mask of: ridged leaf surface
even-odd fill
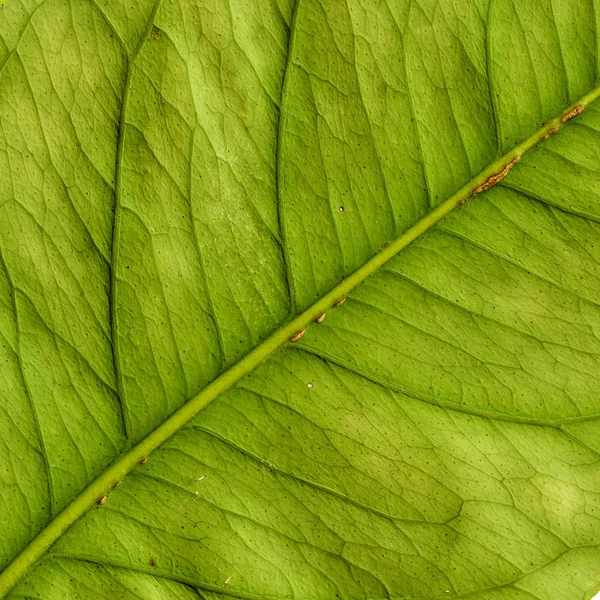
[[[353,0],[8,0],[0,10],[0,569],[0,596],[15,600],[226,600],[410,600],[588,600],[600,587],[600,103],[598,34],[600,7],[595,0]]]

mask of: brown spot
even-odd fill
[[[484,183],[479,186],[472,192],[472,196],[489,189],[504,179],[512,167],[520,160],[520,156],[516,156],[516,157],[504,166],[502,170],[495,174],[489,177]]]
[[[459,201],[459,205],[464,205],[467,201],[467,199],[462,199]]]
[[[551,129],[550,128],[547,133],[540,138],[540,142],[542,142],[548,139],[550,136],[559,131],[559,127],[555,127]]]
[[[152,40],[156,40],[160,38],[161,32],[157,27],[153,27],[151,34],[151,38]]]
[[[585,104],[580,104],[571,110],[560,118],[561,123],[564,123],[574,117],[580,114],[585,110],[586,106]]]
[[[140,464],[146,464],[148,460],[147,456],[146,458],[145,456],[140,462]]]
[[[121,483],[120,479],[119,481],[116,481],[113,485],[113,489],[117,488]]]
[[[332,306],[337,307],[338,307],[342,305],[347,299],[348,298],[342,298],[342,299],[338,301]]]
[[[290,339],[291,342],[295,342],[302,338],[304,335],[306,331],[306,329],[303,329],[296,334]]]
[[[149,560],[149,562],[152,567],[156,566],[157,562],[155,558],[154,557],[150,557]]]
[[[318,317],[315,320],[316,323],[322,323],[326,317],[327,313],[323,313]]]
[[[98,505],[101,505],[105,503],[107,499],[107,496],[105,495],[101,497],[97,502]]]

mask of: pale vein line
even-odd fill
[[[19,291],[26,299],[37,316],[40,322],[48,331],[50,333],[74,352],[87,366],[90,371],[96,378],[102,386],[112,392],[113,394],[117,392],[110,382],[106,381],[80,349],[72,342],[68,340],[51,326],[42,315],[40,309],[35,305],[33,300],[27,292],[19,288],[14,288],[15,291]]]
[[[600,307],[600,301],[587,296],[575,291],[572,287],[562,284],[551,277],[542,274],[532,269],[525,266],[509,256],[475,241],[455,231],[441,226],[440,231],[447,235],[463,242],[486,253],[490,256],[511,265],[525,273],[533,276],[537,279],[568,293],[575,295],[578,299],[586,301],[595,306]]]
[[[278,467],[271,462],[263,459],[249,451],[239,446],[232,441],[211,430],[198,425],[190,425],[185,429],[190,429],[204,433],[215,439],[271,471],[277,474],[330,496],[336,497],[365,511],[378,516],[392,522],[427,523],[433,522],[425,519],[415,519],[391,515],[375,508],[362,503],[340,492],[291,472],[286,471]],[[290,408],[269,398],[268,401],[274,402],[286,408]],[[348,469],[353,469],[353,465],[349,465]],[[435,522],[439,524],[443,524],[443,522]]]
[[[566,82],[567,102],[571,95],[570,92],[569,74],[567,69],[565,60],[564,56],[563,45],[561,40],[560,33],[557,23],[556,14],[553,0],[550,0],[549,4],[552,15],[552,19],[551,20],[555,30],[561,64],[565,79]]]
[[[312,355],[378,385],[389,391],[397,392],[416,400],[441,408],[492,420],[496,420],[557,429],[561,424],[578,423],[599,420],[600,415],[596,415],[581,417],[573,417],[555,420],[545,420],[514,416],[496,412],[492,412],[464,406],[445,400],[414,391],[386,379],[362,370],[358,367],[325,352],[302,344],[296,344],[293,348]]]
[[[467,307],[461,303],[455,302],[445,296],[430,289],[423,284],[398,271],[388,269],[382,270],[382,274],[386,274],[391,277],[410,284],[426,294],[470,316],[474,317],[474,323],[480,320],[494,323],[507,330],[518,334],[539,343],[546,351],[546,346],[551,346],[563,348],[596,358],[598,357],[598,352],[587,350],[549,339],[544,339],[537,337],[532,333],[499,319]],[[492,340],[496,346],[503,347],[497,342]],[[489,256],[495,256],[491,252]]]
[[[104,21],[108,27],[114,34],[119,42],[123,51],[128,55],[128,47],[120,33],[105,13],[100,7],[97,2],[97,0],[89,0],[91,4],[96,10],[97,12]]]
[[[143,567],[139,565],[134,565],[121,561],[90,555],[77,553],[58,552],[46,555],[42,560],[47,561],[52,561],[58,559],[70,560],[95,564],[102,566],[112,567],[164,579],[185,585],[192,586],[201,590],[243,600],[281,600],[280,597],[267,596],[263,595],[248,594],[214,586],[207,583],[199,582],[183,576],[179,576],[169,572],[163,571],[158,567]]]
[[[200,268],[200,275],[205,287],[209,311],[211,319],[215,328],[217,344],[220,356],[219,364],[224,365],[226,361],[225,343],[222,331],[213,300],[211,287],[209,283],[207,271],[196,228],[193,204],[193,158],[198,124],[197,121],[191,133],[191,138],[189,150],[188,205],[188,210],[192,237],[194,246],[198,257]],[[191,90],[192,85],[189,76],[189,69],[188,71],[188,82]]]
[[[506,181],[499,184],[500,186],[518,193],[525,197],[544,205],[545,206],[554,208],[566,214],[577,217],[600,224],[600,216],[594,215],[569,207],[560,204],[556,201],[536,196],[529,192],[523,190],[516,185],[510,183],[510,181]]]
[[[378,148],[373,129],[373,124],[370,117],[363,93],[362,85],[358,71],[358,58],[356,52],[356,35],[353,31],[353,42],[354,62],[353,67],[355,72],[359,99],[363,109],[368,128],[370,140],[373,146],[373,151],[379,174],[383,187],[384,195],[391,214],[394,234],[398,234],[398,217],[395,210],[395,207],[390,195],[381,157]]]
[[[15,354],[19,365],[19,371],[27,397],[29,400],[35,427],[39,439],[40,447],[40,451],[44,464],[47,480],[48,499],[50,503],[50,517],[54,516],[54,490],[48,454],[45,444],[36,405],[30,390],[26,379],[21,356],[20,343],[21,338],[19,316],[17,308],[16,295],[16,288],[15,288],[2,252],[2,248],[0,246],[0,265],[6,274],[7,280],[10,288],[12,308],[14,314],[17,339],[17,346]]]
[[[365,571],[365,569],[344,556],[345,540],[313,511],[306,507],[308,511],[328,529],[339,541],[340,548],[339,552],[325,547],[321,547],[306,539],[301,529],[297,528],[300,537],[294,537],[290,534],[280,530],[247,514],[243,514],[205,497],[197,496],[189,490],[164,478],[146,473],[139,473],[140,477],[152,480],[162,485],[174,488],[187,495],[214,508],[226,516],[247,521],[261,528],[272,532],[281,538],[286,539],[297,545],[300,549],[305,546],[310,546],[344,563],[361,571]],[[193,542],[202,542],[204,537],[190,538],[167,529],[163,529],[132,516],[124,511],[109,507],[105,508],[120,515],[142,526],[148,527],[151,531],[156,530],[170,536]],[[255,551],[262,559],[266,558],[259,553],[261,552]],[[231,525],[228,518],[228,525]]]
[[[13,49],[8,52],[4,61],[0,66],[0,77],[2,76],[5,68],[12,56],[18,51],[18,47],[25,33],[25,32],[32,22],[33,17],[42,6],[45,5],[48,0],[42,0],[37,6],[31,13],[18,34],[18,38]]]

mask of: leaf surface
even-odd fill
[[[0,563],[0,598],[139,598],[362,599],[589,600],[600,584],[600,119],[596,4],[563,0],[485,1],[373,0],[165,0],[116,3],[105,0],[9,0],[0,11]],[[499,172],[507,176],[488,190],[483,189]]]

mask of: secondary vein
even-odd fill
[[[126,76],[124,84],[118,130],[117,151],[115,165],[115,201],[111,249],[109,305],[114,369],[120,403],[124,430],[127,440],[131,440],[131,428],[130,419],[125,399],[122,374],[120,364],[117,311],[118,311],[116,290],[117,286],[117,268],[119,253],[120,221],[122,200],[122,166],[125,147],[126,119],[127,109],[132,83],[135,66],[135,62],[149,37],[159,8],[163,0],[156,0],[154,6],[147,23],[146,28],[133,54],[128,57]]]
[[[29,401],[35,428],[39,441],[39,448],[37,448],[41,455],[44,465],[47,480],[46,485],[47,492],[50,505],[50,514],[54,515],[54,499],[55,497],[50,464],[43,436],[37,408],[27,382],[21,356],[20,345],[20,341],[21,337],[16,295],[17,289],[14,284],[0,246],[0,268],[4,270],[8,281],[11,297],[11,305],[14,313],[16,334],[16,348],[12,351],[15,353],[19,367],[19,372],[25,393]]]
[[[293,58],[299,10],[301,0],[296,0],[290,25],[287,59],[285,67],[279,109],[279,119],[277,137],[276,164],[276,176],[279,225],[282,239],[282,245],[290,302],[290,314],[295,314],[295,290],[287,241],[285,232],[284,203],[284,177],[282,168],[284,156],[284,146],[283,142],[286,126],[288,90],[293,66]]]

